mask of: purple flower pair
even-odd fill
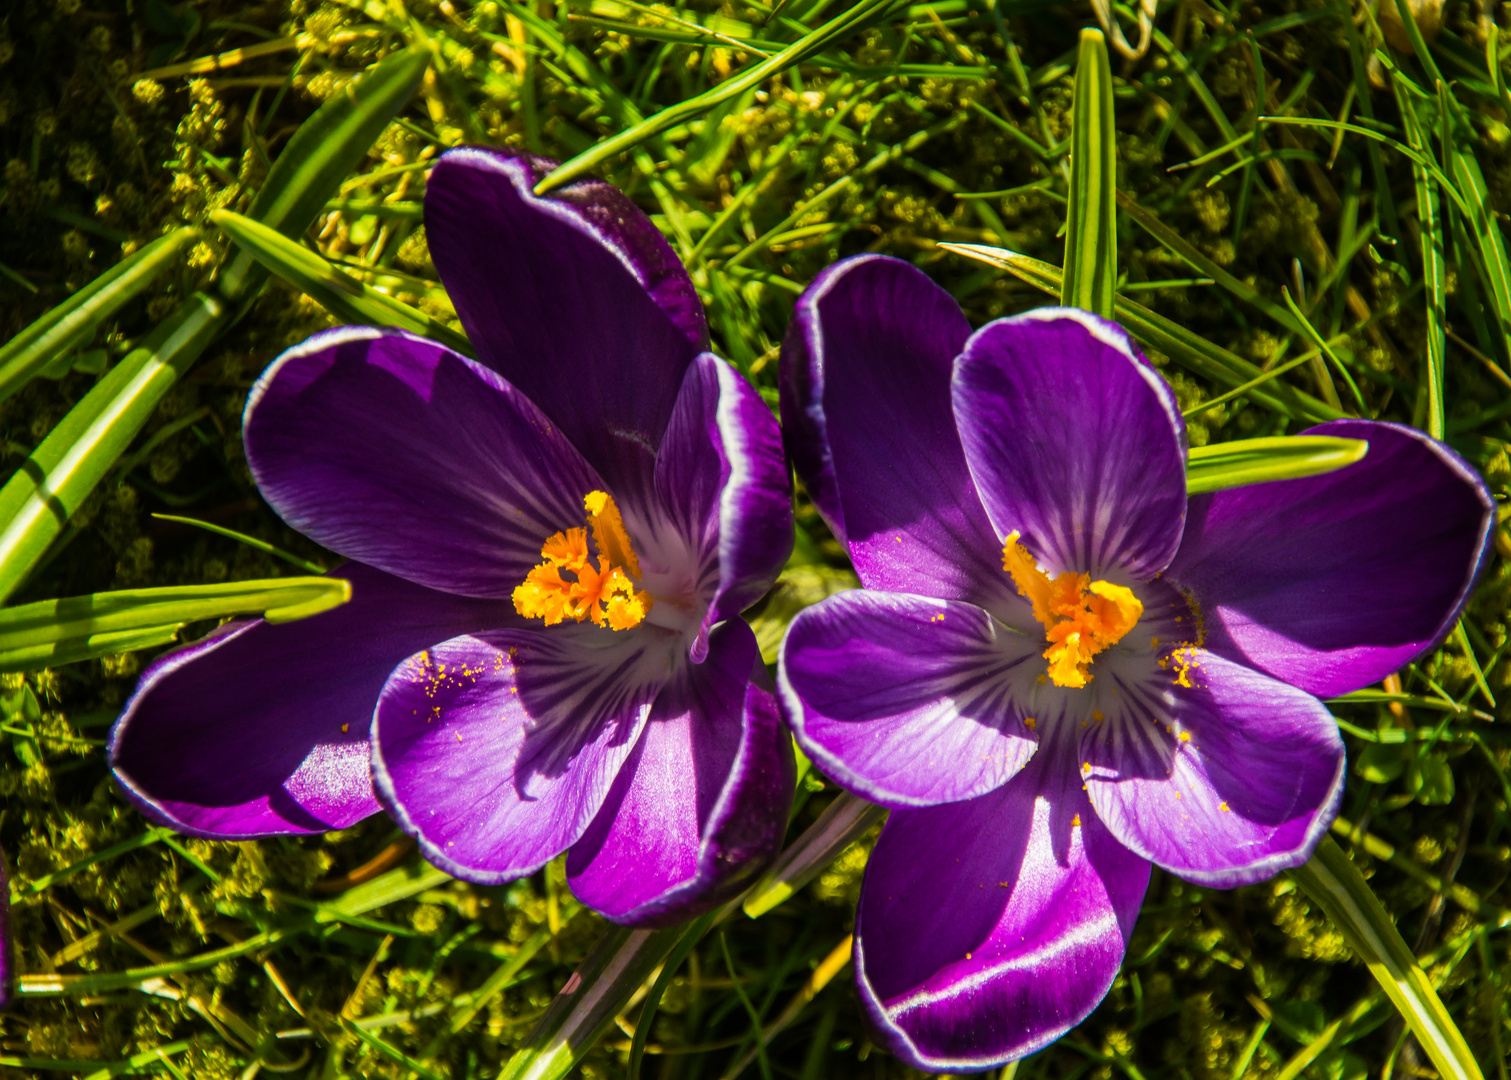
[[[1408,427],[1364,421],[1334,421],[1311,432],[1368,440],[1364,460],[1331,474],[1186,497],[1184,424],[1171,389],[1117,326],[1075,309],[1043,309],[972,330],[955,302],[910,264],[867,255],[832,265],[804,293],[782,351],[782,419],[788,450],[816,505],[847,548],[866,590],[838,594],[799,614],[782,644],[778,682],[784,714],[812,761],[850,791],[894,809],[866,867],[853,951],[858,994],[883,1044],[915,1068],[968,1072],[1015,1060],[1048,1044],[1084,1018],[1112,986],[1154,864],[1203,886],[1237,887],[1305,862],[1337,812],[1346,763],[1336,724],[1319,699],[1375,683],[1442,640],[1459,616],[1487,554],[1495,507],[1482,481],[1453,451]]]
[[[418,839],[428,860],[460,878],[491,884],[525,876],[565,850],[572,891],[612,920],[644,926],[679,920],[735,894],[781,844],[795,776],[792,751],[749,628],[738,616],[774,582],[792,545],[790,487],[775,417],[750,385],[710,352],[702,308],[685,270],[648,218],[609,184],[583,181],[544,199],[531,192],[551,163],[507,152],[463,148],[441,156],[429,177],[424,210],[430,252],[480,361],[404,332],[352,327],[321,333],[282,355],[257,381],[243,421],[248,460],[261,493],[288,524],[351,561],[335,571],[354,585],[350,604],[294,625],[237,622],[150,665],[112,732],[109,757],[121,786],[148,817],[189,834],[229,839],[345,828],[382,808]]]

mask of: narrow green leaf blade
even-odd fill
[[[1187,493],[1192,495],[1259,483],[1326,474],[1361,460],[1368,451],[1368,441],[1324,436],[1284,436],[1246,440],[1238,440],[1191,449],[1187,466]]]
[[[1078,307],[1110,320],[1113,316],[1116,275],[1116,224],[1115,220],[1116,160],[1115,133],[1110,64],[1102,31],[1084,28],[1081,33],[1073,102],[1071,170],[1061,300],[1065,306]]]
[[[126,258],[20,332],[0,350],[0,402],[15,394],[57,357],[89,339],[106,319],[149,286],[196,236],[192,229],[182,228],[166,234]]]
[[[1436,186],[1423,166],[1413,163],[1413,175],[1421,236],[1423,279],[1426,306],[1425,323],[1426,353],[1424,359],[1427,395],[1426,429],[1432,437],[1441,440],[1446,437],[1446,421],[1444,387],[1446,339],[1445,329],[1446,275],[1442,236],[1438,215]],[[1408,143],[1412,148],[1425,153],[1426,141],[1422,123],[1408,94],[1394,78],[1392,83]]]
[[[757,918],[786,901],[820,873],[851,844],[885,816],[885,809],[842,791],[809,828],[789,846],[750,891],[742,904],[747,917]]]
[[[244,216],[228,211],[215,211],[210,219],[236,242],[240,249],[270,271],[306,293],[343,321],[361,325],[392,326],[426,336],[468,356],[475,356],[467,339],[437,320],[357,280],[320,256],[275,230]]]
[[[1418,1042],[1445,1080],[1483,1080],[1482,1073],[1464,1039],[1392,921],[1346,853],[1330,837],[1324,838],[1310,861],[1288,873],[1332,921],[1370,971],[1411,1028]]]

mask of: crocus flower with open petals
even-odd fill
[[[685,270],[646,216],[609,184],[583,181],[543,199],[531,191],[552,163],[503,151],[463,149],[443,154],[430,175],[424,203],[429,250],[480,359],[478,363],[413,334],[354,327],[320,333],[275,360],[251,391],[244,422],[248,460],[262,495],[291,526],[345,557],[355,597],[339,610],[287,626],[243,622],[160,659],[148,669],[111,735],[111,761],[121,785],[147,815],[188,833],[223,838],[344,828],[383,805],[437,866],[468,880],[492,884],[529,874],[563,851],[575,895],[613,920],[640,925],[677,919],[727,897],[776,850],[794,785],[791,751],[771,693],[751,681],[760,659],[752,630],[737,616],[773,582],[792,545],[791,505],[777,422],[751,386],[710,352],[702,309]]]
[[[790,451],[815,502],[847,547],[866,590],[839,594],[799,614],[783,643],[778,682],[783,711],[812,760],[848,790],[894,809],[867,866],[855,927],[854,965],[860,998],[883,1044],[916,1068],[979,1070],[1037,1051],[1086,1017],[1116,975],[1154,863],[1190,881],[1221,888],[1250,883],[1305,861],[1335,815],[1345,769],[1337,725],[1319,699],[1378,681],[1445,637],[1470,592],[1486,552],[1494,511],[1484,483],[1449,449],[1406,427],[1362,421],[1328,422],[1313,432],[1369,440],[1365,458],[1335,473],[1186,498],[1184,424],[1171,389],[1117,326],[1076,310],[1045,309],[971,330],[955,302],[909,264],[867,255],[829,267],[803,295],[783,350],[783,418]]]

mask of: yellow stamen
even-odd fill
[[[569,620],[580,622],[590,619],[597,625],[616,630],[632,628],[644,620],[653,603],[648,593],[637,589],[641,569],[613,497],[599,490],[584,497],[588,528],[573,528],[553,535],[545,541],[540,552],[545,561],[530,571],[524,582],[513,591],[515,609],[526,618],[541,618],[548,627]],[[590,529],[598,557],[596,567],[591,560],[586,539]]]
[[[1094,656],[1117,642],[1137,624],[1144,607],[1130,589],[1103,580],[1091,581],[1088,574],[1062,573],[1053,579],[1038,567],[1034,557],[1017,541],[1021,533],[1015,531],[1007,538],[1003,553],[1003,567],[1012,577],[1019,593],[1030,601],[1035,618],[1044,626],[1049,647],[1043,654],[1049,661],[1048,678],[1060,687],[1084,687],[1091,678],[1089,667]]]

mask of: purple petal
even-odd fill
[[[1073,740],[1060,738],[1056,747],[1043,746],[1019,775],[998,790],[971,801],[892,813],[866,868],[855,928],[855,968],[860,999],[882,1043],[910,1066],[928,1071],[976,1071],[1021,1058],[1049,1044],[1087,1016],[1107,993],[1118,970],[1148,881],[1149,863],[1120,846],[1093,813],[1076,774]]]
[[[969,600],[992,607],[999,602],[1016,602],[1016,593],[1000,565],[1001,543],[983,512],[960,447],[950,397],[951,366],[971,330],[954,299],[909,264],[884,256],[858,256],[833,265],[819,275],[800,298],[782,350],[781,409],[789,452],[815,504],[848,549],[862,582],[869,588]]]
[[[1386,423],[1343,419],[1307,430],[1306,434],[1366,439],[1370,448],[1362,461],[1325,475],[1231,489],[1192,498],[1185,538],[1167,576],[1189,592],[1204,616],[1206,648],[1322,697],[1345,693],[1373,684],[1440,643],[1456,622],[1488,557],[1496,507],[1482,479],[1450,448],[1413,429]]]
[[[584,524],[583,496],[605,485],[539,409],[495,373],[422,338],[394,331],[349,327],[317,335],[282,356],[263,373],[249,399],[244,422],[248,460],[261,493],[287,523],[328,548],[421,585],[463,595],[507,598],[539,561],[541,545],[553,533]]]
[[[1128,848],[1187,880],[1222,888],[1252,883],[1306,861],[1336,815],[1344,781],[1344,750],[1335,720],[1316,697],[1203,650],[1189,650],[1173,660],[1158,684],[1123,684],[1124,694],[1102,700],[1108,713],[1081,734],[1083,772],[1092,805],[1113,834]]]
[[[222,839],[242,839],[280,833],[314,833],[344,828],[378,811],[369,773],[369,729],[374,703],[395,665],[429,643],[498,623],[507,609],[496,601],[471,600],[423,588],[356,563],[347,563],[335,574],[352,582],[352,600],[328,612],[289,624],[271,625],[260,620],[228,624],[206,638],[160,657],[147,668],[111,732],[110,764],[123,791],[147,817],[187,834]]]
[[[0,1012],[10,1005],[13,995],[16,973],[14,940],[9,908],[9,880],[4,852],[0,850]]]
[[[785,832],[795,779],[791,741],[782,727],[772,695],[750,683],[760,653],[748,625],[736,618],[713,631],[707,662],[688,666],[684,678],[665,687],[657,699],[640,740],[587,833],[570,850],[567,863],[570,887],[578,899],[616,923],[641,926],[673,924],[698,914],[737,894],[775,855]]]
[[[576,842],[594,819],[641,732],[680,638],[649,627],[618,633],[583,624],[533,631],[505,631],[453,638],[400,664],[384,688],[374,717],[371,766],[379,800],[405,831],[417,837],[427,860],[456,877],[492,885],[529,874]]]
[[[430,174],[425,199],[426,234],[433,259],[470,339],[482,359],[538,404],[621,496],[647,492],[658,447],[688,364],[709,343],[702,309],[687,273],[651,222],[628,198],[602,181],[582,181],[539,199],[531,190],[553,163],[501,149],[463,148],[443,154]]]
[[[649,528],[668,527],[696,544],[699,573],[715,577],[713,582],[690,583],[689,601],[713,596],[700,628],[699,641],[706,641],[707,631],[717,623],[734,616],[761,597],[775,580],[792,549],[793,534],[790,484],[777,421],[753,387],[725,362],[705,352],[689,368],[656,463],[655,483],[663,517]],[[694,659],[701,661],[703,648],[695,648]]]
[[[1023,543],[1049,572],[1078,571],[1101,577],[1112,569],[1147,580],[1166,567],[1180,542],[1185,507],[1184,424],[1172,390],[1138,352],[1120,326],[1074,309],[1046,308],[986,325],[971,338],[955,367],[954,406],[965,454],[988,515],[1000,536],[1019,531]]]
[[[974,604],[901,594],[854,590],[835,595],[799,613],[782,642],[777,683],[784,713],[804,751],[824,772],[850,791],[888,807],[913,807],[960,802],[998,788],[1016,774],[1033,753],[1037,740],[1026,725],[1024,707],[1044,666],[1037,658],[1043,642],[1007,630]]]

